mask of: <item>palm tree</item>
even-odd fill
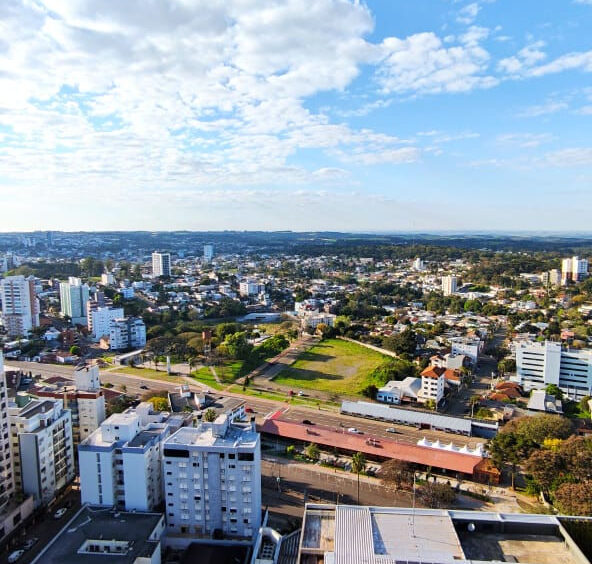
[[[360,473],[365,471],[366,465],[366,460],[365,455],[361,452],[357,452],[352,455],[352,464],[351,471],[357,473],[357,504],[360,505]]]

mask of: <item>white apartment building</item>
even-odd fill
[[[246,297],[258,295],[260,293],[265,291],[265,285],[260,283],[257,281],[242,281],[239,285],[239,292],[242,297]]]
[[[123,308],[111,307],[98,307],[90,312],[89,325],[92,330],[93,336],[93,341],[98,342],[102,336],[110,335],[110,326],[112,321],[116,319],[120,319],[124,317],[124,312]]]
[[[113,274],[111,273],[103,273],[101,276],[101,283],[104,285],[114,285],[115,283],[115,278]]]
[[[423,261],[420,257],[417,257],[413,262],[413,269],[417,271],[422,271],[425,269]]]
[[[150,511],[163,502],[162,465],[162,443],[169,434],[171,427],[167,422],[167,414],[153,413],[151,404],[143,401],[136,409],[112,415],[102,423],[100,427],[78,446],[82,503],[104,506],[113,506],[127,510]]]
[[[334,314],[315,311],[317,312],[304,312],[304,316],[302,318],[302,323],[303,328],[312,327],[310,328],[316,329],[320,324],[324,324],[330,327],[333,327],[337,316]]]
[[[35,281],[33,276],[26,278],[22,275],[6,277],[0,281],[0,297],[2,301],[2,320],[9,336],[13,337],[26,336],[31,329],[39,326],[39,312],[40,312],[39,301],[35,292]]]
[[[74,277],[69,277],[68,282],[60,282],[60,294],[61,312],[62,316],[67,316],[71,318],[72,323],[87,325],[87,303],[89,299],[89,288],[87,284],[83,284],[80,278]]]
[[[451,349],[451,355],[464,355],[470,359],[471,364],[475,365],[478,361],[478,358],[484,346],[484,342],[477,338],[459,337],[450,339]]]
[[[40,399],[30,401],[23,407],[9,406],[11,445],[14,467],[15,486],[26,494],[32,495],[36,506],[51,502],[59,491],[72,481],[75,475],[75,469],[71,417],[70,411],[63,408],[63,402],[59,400]]]
[[[169,253],[161,253],[156,251],[152,253],[152,274],[154,278],[165,276],[170,277],[171,273],[171,261]]]
[[[442,291],[445,297],[454,294],[457,290],[457,277],[453,275],[442,276]]]
[[[213,259],[214,255],[214,246],[211,244],[205,244],[203,248],[203,258],[204,262],[209,264]]]
[[[417,395],[417,398],[420,403],[424,403],[430,400],[434,400],[436,407],[444,395],[445,381],[445,369],[434,367],[427,367],[421,374],[421,387]]]
[[[146,328],[142,319],[133,317],[112,319],[109,325],[110,350],[140,349],[146,345]]]
[[[579,400],[587,395],[592,395],[592,349],[577,350],[564,347],[559,343],[547,341],[543,342],[526,342],[516,343],[516,378],[526,391],[543,388],[550,384],[555,384],[571,399]]]
[[[251,424],[238,424],[230,421],[228,415],[221,415],[212,423],[202,423],[197,427],[183,427],[167,439],[164,444],[163,458],[166,518],[168,535],[180,534],[210,537],[215,530],[221,530],[225,537],[252,538],[257,534],[261,521],[261,480],[260,437]]]
[[[561,284],[565,285],[569,282],[578,282],[587,277],[588,271],[588,261],[585,259],[580,259],[577,255],[570,258],[566,258],[562,260],[561,277]]]

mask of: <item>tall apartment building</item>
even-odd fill
[[[9,406],[11,445],[14,467],[15,486],[26,494],[33,496],[35,505],[46,504],[53,500],[58,492],[74,479],[75,471],[71,416],[70,411],[63,408],[63,402],[59,400],[40,399],[30,401],[23,407]]]
[[[249,280],[240,282],[239,287],[239,291],[241,296],[246,297],[256,295],[260,293],[265,291],[265,285],[260,283],[257,281],[250,281]]]
[[[58,388],[54,387],[46,387],[37,391],[36,395],[40,398],[62,399],[65,409],[70,409],[71,414],[73,443],[75,447],[97,429],[104,420],[106,415],[105,398],[100,384],[99,373],[99,368],[98,364],[88,365],[83,364],[76,367],[74,374],[75,385]]]
[[[592,395],[592,349],[577,350],[564,347],[560,343],[545,341],[546,342],[516,343],[516,378],[526,391],[543,388],[550,384],[556,384],[568,398],[578,400],[587,395]]]
[[[425,269],[423,261],[420,257],[417,257],[413,262],[413,269],[417,271],[422,271]]]
[[[422,403],[432,400],[434,400],[436,407],[444,395],[445,377],[444,376],[446,369],[433,366],[430,366],[423,370],[421,374],[421,387],[417,395],[418,401]]]
[[[89,288],[87,284],[83,284],[80,278],[74,277],[69,277],[68,282],[60,282],[60,294],[61,312],[62,316],[67,316],[71,318],[72,323],[86,325],[87,323],[87,303],[89,300]]]
[[[21,275],[5,277],[0,282],[0,297],[2,301],[2,320],[9,336],[14,337],[23,336],[27,336],[28,332],[34,328],[39,326],[39,311],[40,313],[39,301],[36,296],[35,289],[35,283],[33,275],[27,278]]]
[[[578,282],[587,277],[588,271],[588,261],[585,259],[580,259],[577,255],[570,258],[566,258],[562,260],[561,277],[561,284],[565,285],[569,282]]]
[[[457,277],[453,275],[442,276],[442,291],[445,297],[455,293],[457,290]]]
[[[162,468],[162,443],[172,429],[178,428],[178,424],[170,424],[166,415],[152,412],[152,407],[150,403],[145,402],[138,405],[136,409],[113,415],[104,421],[99,428],[79,445],[78,450],[82,503],[105,506],[115,506],[121,509],[144,511],[151,511],[163,501]]]
[[[132,317],[111,320],[109,327],[110,350],[140,349],[146,345],[146,328],[143,319]]]
[[[90,310],[88,320],[88,327],[92,332],[94,341],[97,342],[104,336],[110,334],[110,330],[111,322],[124,317],[124,309],[120,307],[109,307],[107,306],[101,307],[100,306]]]
[[[214,246],[211,244],[205,244],[203,248],[203,257],[204,263],[208,263],[208,264],[213,260],[214,254]]]
[[[210,537],[215,530],[220,530],[227,537],[251,538],[257,534],[261,520],[261,483],[260,440],[259,435],[251,424],[241,425],[231,421],[226,414],[220,416],[212,423],[202,423],[197,427],[183,427],[164,441],[163,464],[167,528],[168,534],[185,534]]]
[[[171,261],[169,253],[161,253],[156,251],[152,253],[152,273],[153,277],[170,276],[171,274]]]

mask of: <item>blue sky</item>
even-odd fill
[[[592,0],[387,0],[360,2],[341,0],[297,0],[271,1],[187,0],[119,1],[10,0],[0,3],[0,189],[3,194],[1,230],[62,229],[272,229],[364,231],[373,230],[590,230],[592,183]]]

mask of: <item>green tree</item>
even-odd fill
[[[80,355],[81,350],[80,346],[76,345],[72,345],[69,350],[70,354],[78,356],[79,355]]]
[[[449,507],[453,504],[456,497],[455,492],[451,486],[447,484],[428,481],[428,482],[420,487],[420,498],[427,507],[434,508]]]
[[[393,336],[385,337],[382,342],[383,347],[396,353],[397,354],[402,354],[415,355],[417,344],[416,335],[414,331],[410,329],[405,329],[403,332]]]
[[[508,432],[504,431],[499,433],[492,439],[488,442],[488,451],[494,465],[502,472],[508,466],[510,470],[512,488],[514,489],[515,479],[518,465],[529,457],[532,451],[537,448],[537,444],[532,440],[514,432]]]
[[[167,399],[162,397],[153,397],[148,400],[153,406],[156,412],[157,411],[168,411],[169,409],[169,404]]]
[[[364,472],[366,468],[366,460],[365,455],[361,452],[357,452],[352,455],[352,462],[351,471],[357,474],[357,503],[359,506],[360,500],[360,473]]]
[[[554,496],[556,506],[565,514],[571,515],[592,516],[592,481],[575,483],[565,483],[558,487]]]
[[[413,481],[413,476],[414,468],[410,463],[396,459],[390,459],[382,464],[379,473],[379,477],[381,478],[383,485],[387,486],[394,485],[397,490],[404,485],[410,485]]]
[[[203,416],[203,420],[210,423],[216,420],[217,416],[216,412],[214,409],[210,408],[204,412]]]
[[[557,399],[562,400],[563,398],[563,393],[561,389],[555,384],[548,384],[545,388],[545,392],[550,395],[552,395]]]
[[[318,446],[314,443],[310,443],[305,449],[304,452],[305,456],[311,460],[316,461],[320,460],[320,451]]]
[[[564,468],[564,462],[563,458],[559,452],[544,450],[536,450],[530,456],[525,464],[525,468],[533,477],[546,494],[548,493],[556,480],[559,474]]]

